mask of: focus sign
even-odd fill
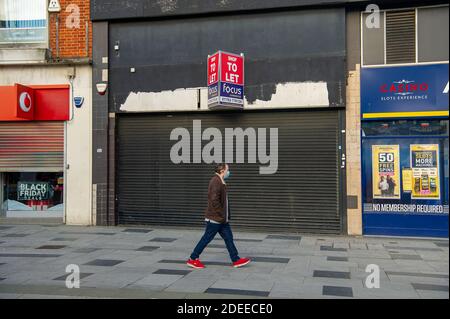
[[[244,56],[220,51],[208,57],[208,108],[243,108],[244,102]]]

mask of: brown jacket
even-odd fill
[[[227,187],[222,181],[219,175],[215,174],[211,179],[209,183],[208,192],[208,205],[205,211],[205,218],[221,223],[225,223],[227,214]]]

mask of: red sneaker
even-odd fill
[[[205,268],[205,265],[201,263],[202,262],[198,259],[194,260],[190,259],[187,261],[187,265],[190,267],[197,269],[201,269]]]
[[[233,267],[238,268],[246,265],[252,261],[248,258],[240,258],[239,260],[233,263]]]

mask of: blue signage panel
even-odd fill
[[[420,116],[448,116],[449,100],[448,102],[449,78],[449,73],[448,64],[435,64],[431,65],[399,66],[396,67],[364,68],[361,71],[361,113],[363,119],[393,117],[414,116],[414,113],[421,112]]]
[[[382,137],[378,138],[364,138],[362,146],[362,156],[363,224],[363,234],[368,235],[420,236],[439,237],[448,237],[449,199],[448,187],[449,183],[448,168],[448,138],[428,137],[395,137],[387,138]],[[400,190],[398,198],[383,198],[375,196],[376,190],[374,180],[378,181],[378,177],[373,175],[374,156],[373,145],[387,145],[399,147],[399,168],[402,172],[408,169],[415,169],[415,160],[418,155],[411,151],[415,145],[438,145],[438,152],[432,162],[438,170],[439,195],[434,198],[415,198],[414,193],[414,183],[410,180],[405,180],[403,174],[399,173],[399,178],[396,182]],[[419,171],[426,170],[422,165]]]

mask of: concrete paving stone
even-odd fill
[[[319,251],[315,251],[311,254],[307,255],[298,254],[306,257],[313,256],[318,256],[325,257],[330,256],[345,257],[349,257],[349,253],[346,251],[325,251],[317,250]]]
[[[351,278],[357,280],[362,280],[364,284],[366,280],[369,275],[373,274],[373,272],[372,271],[368,272],[365,271],[365,269],[353,269],[349,272],[351,273]],[[379,275],[380,281],[390,281],[390,278],[386,275],[385,271],[381,268],[380,267]]]
[[[443,262],[431,261],[427,261],[426,263],[432,267],[434,271],[439,272],[447,272],[448,274],[449,268],[449,264],[448,260]]]
[[[201,293],[213,285],[218,279],[216,278],[201,278],[194,280],[190,278],[185,277],[178,280],[165,289],[165,291],[182,292],[196,292]]]
[[[83,253],[85,254],[70,252],[65,254],[55,259],[46,261],[45,264],[52,265],[56,264],[60,265],[75,264],[81,265],[86,263],[94,259],[100,258],[109,259],[120,259],[118,258],[109,258],[103,257],[106,255],[110,257],[110,254],[114,251],[110,250],[97,250],[90,253]]]
[[[65,241],[69,242],[73,242],[74,241],[79,240],[79,238],[72,238],[60,237],[56,237],[58,238],[54,238],[49,241],[61,241],[65,242]]]
[[[161,247],[157,246],[143,246],[141,247],[135,250],[138,250],[136,251],[149,252],[153,252],[153,251],[158,249]]]
[[[438,291],[422,290],[418,290],[417,292],[421,298],[426,299],[449,299],[449,292]],[[1,299],[1,295],[0,297]]]
[[[171,243],[177,240],[177,238],[160,237],[156,237],[151,239],[148,241],[153,242],[158,242]]]
[[[287,252],[282,249],[277,249],[265,247],[251,248],[253,247],[237,247],[240,255],[244,256],[245,255],[252,254],[256,254],[260,255],[264,254],[271,255],[277,254],[278,255],[283,255]]]
[[[0,299],[18,299],[23,295],[19,294],[7,293],[2,293],[1,290],[1,285],[0,288]]]
[[[373,264],[378,265],[381,269],[388,268],[393,268],[398,267],[398,264],[394,261],[390,259],[379,259],[365,258],[353,257],[349,257],[349,262],[358,264],[358,268],[364,269],[365,270],[368,265]]]
[[[422,260],[421,256],[416,254],[390,254],[391,258],[394,260]]]
[[[412,282],[411,285],[412,285],[414,289],[419,290],[436,291],[449,292],[449,288],[448,281],[446,285],[440,284],[432,284],[424,283]]]
[[[345,248],[336,248],[331,246],[321,245],[320,248],[321,251],[325,251],[338,252],[345,252],[348,250]]]
[[[65,245],[43,245],[38,247],[37,247],[34,249],[49,250],[57,250],[65,248],[67,248],[67,246]]]
[[[415,277],[407,276],[396,276],[390,275],[388,276],[391,282],[395,282],[416,283],[420,284],[441,285],[446,285],[448,288],[449,280],[447,279],[443,279],[427,277],[423,277],[413,276]]]
[[[326,278],[345,279],[350,279],[350,272],[332,271],[327,271],[315,270],[313,273],[313,277],[322,278]]]
[[[435,261],[448,260],[449,258],[449,254],[447,253],[437,253],[431,252],[419,251],[418,254],[423,260],[430,261]]]
[[[123,288],[132,284],[142,279],[148,275],[143,273],[134,273],[126,272],[128,273],[121,272],[120,274],[116,272],[106,273],[94,274],[88,277],[81,282],[80,286],[85,287],[104,287]]]
[[[98,236],[98,235],[105,236],[113,236],[117,234],[114,232],[108,232],[90,231],[62,231],[57,234],[72,235],[81,235]]]
[[[13,257],[28,258],[45,258],[60,257],[61,255],[62,254],[58,254],[40,253],[0,253],[0,257],[5,258]]]
[[[230,281],[239,280],[244,280],[248,279],[250,275],[255,273],[253,269],[252,272],[248,271],[249,272],[240,272],[242,271],[223,273],[217,273],[217,280],[232,280]]]
[[[74,250],[71,252],[77,253],[81,253],[86,254],[100,250],[100,248],[79,248]]]
[[[380,288],[371,288],[373,289],[366,288],[354,290],[355,298],[362,299],[419,299],[420,295],[413,289],[409,289],[410,287],[405,286],[400,289],[387,288],[387,283],[382,282]]]
[[[21,233],[23,234],[17,233],[8,233],[5,235],[0,236],[3,238],[20,238],[25,237],[31,235],[29,234],[25,234]]]
[[[219,288],[215,288],[209,287],[205,292],[205,293],[214,294],[224,294],[239,295],[252,296],[266,297],[268,296],[270,292],[268,291],[246,290],[242,289],[235,289]]]
[[[356,250],[349,250],[348,252],[348,256],[351,257],[356,257],[371,258],[390,259],[391,259],[390,253],[388,251],[384,250],[358,250],[354,249]]]
[[[301,241],[302,237],[301,236],[277,235],[269,235],[264,239],[269,240],[276,239],[281,240],[279,239],[283,240],[296,241]]]
[[[311,268],[324,266],[325,267],[332,267],[338,269],[342,267],[348,268],[353,267],[357,268],[358,266],[359,265],[355,262],[345,261],[341,261],[339,260],[344,260],[348,258],[349,257],[331,256],[312,256],[310,259],[309,267]],[[338,259],[336,260],[332,260],[336,258]]]
[[[400,276],[419,277],[425,277],[441,279],[449,279],[449,274],[447,273],[435,273],[415,272],[405,272],[393,271],[389,271],[385,273],[389,276]]]
[[[4,280],[2,280],[0,287],[0,292],[1,290],[2,285],[9,284],[21,284],[29,280],[31,278],[28,276],[26,276],[22,274],[13,274],[15,275],[10,275],[4,278]]]
[[[350,243],[350,249],[353,250],[368,250],[367,244],[365,243]]]
[[[289,258],[279,257],[273,257],[255,256],[251,256],[249,257],[252,261],[253,262],[274,263],[278,263],[285,264],[289,263],[290,259]]]
[[[122,231],[125,233],[129,233],[146,234],[152,232],[152,229],[133,228],[127,228]]]
[[[447,241],[435,241],[434,244],[438,247],[447,247],[448,249],[449,245],[449,242]]]
[[[212,285],[211,288],[233,289],[246,290],[265,291],[269,292],[272,288],[274,284],[274,281],[267,281],[261,282],[257,281],[253,281],[250,279],[245,279],[247,280],[239,281],[223,280],[219,280]]]
[[[346,297],[353,298],[353,290],[351,287],[337,286],[330,286],[327,285],[323,286],[322,294],[328,296]]]
[[[161,256],[157,255],[153,256],[151,255],[149,256],[141,256],[133,258],[126,260],[121,264],[120,264],[115,267],[121,268],[126,267],[126,268],[131,267],[135,267],[150,266],[154,267],[161,259],[163,259]]]
[[[367,243],[367,246],[368,250],[385,250],[384,246],[382,245],[384,244],[378,243]]]
[[[327,261],[342,262],[348,262],[348,257],[331,256],[327,256],[326,259]]]
[[[401,269],[404,271],[410,271],[412,267],[412,269],[416,269],[417,271],[432,272],[433,272],[433,270],[431,266],[430,266],[428,262],[421,260],[415,260],[414,265],[413,263],[412,265],[410,260],[406,260],[400,259],[402,260],[394,260],[398,267],[397,269]]]
[[[425,252],[443,252],[443,250],[439,248],[420,247],[409,247],[403,246],[389,245],[385,245],[383,246],[387,249],[391,249],[395,250],[400,251],[404,250],[406,254],[407,253],[410,251],[415,252],[427,251]]]
[[[166,275],[154,274],[150,274],[135,282],[131,285],[147,286],[145,285],[156,286],[165,286],[164,289],[178,280],[184,276],[178,275]]]
[[[32,294],[24,294],[19,297],[19,299],[100,299],[98,298],[94,297],[74,296],[56,295],[52,295]]]
[[[347,242],[343,242],[337,241],[339,242],[334,242],[332,247],[336,249],[344,249],[349,250],[350,248],[350,244]]]
[[[189,270],[171,269],[159,269],[152,273],[155,274],[173,275],[179,275],[184,276],[190,273],[192,271],[190,270]]]
[[[121,260],[113,259],[95,259],[87,263],[85,263],[85,265],[92,266],[100,266],[111,267],[119,264],[125,261]]]
[[[306,298],[322,298],[322,290],[323,284],[315,282],[310,282],[312,281],[306,282],[307,277],[305,280],[302,285],[298,286],[296,286],[291,289],[295,289],[295,294],[299,296],[303,296]],[[280,291],[280,290],[279,286],[278,288],[274,285],[271,291]],[[284,288],[281,288],[281,291],[286,291],[282,289]]]
[[[70,274],[71,276],[71,273],[66,273],[68,274],[65,274],[61,276],[59,276],[55,278],[52,279],[54,280],[60,280],[65,281]],[[92,275],[94,274],[92,273],[80,273],[79,276],[80,280]]]

